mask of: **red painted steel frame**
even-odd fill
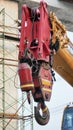
[[[41,0],[39,8],[33,9],[33,10],[28,7],[25,5],[22,6],[22,15],[21,30],[21,36],[20,40],[19,53],[19,60],[22,56],[23,57],[25,49],[28,48],[32,54],[34,58],[38,60],[42,60],[49,61],[50,49],[49,50],[50,38],[50,25],[48,17],[49,17],[48,14],[46,7],[47,6],[46,3],[45,3],[42,1]],[[33,14],[35,16],[32,16],[32,12]],[[37,16],[37,20],[35,20],[36,18]]]

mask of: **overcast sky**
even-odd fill
[[[33,129],[34,130],[42,130],[40,129],[45,130],[61,130],[61,125],[62,121],[63,111],[66,106],[67,105],[71,102],[73,102],[73,88],[59,75],[55,72],[56,82],[55,81],[53,86],[52,93],[52,94],[50,102],[47,102],[46,104],[48,107],[50,111],[50,120],[48,124],[44,126],[39,125],[35,120],[34,118]],[[30,120],[26,123],[25,124],[25,130],[32,130],[32,129],[31,125],[32,127]],[[71,40],[72,42],[73,40],[73,34],[72,32],[68,32],[68,36]],[[26,104],[25,107],[27,108],[25,108],[27,112],[24,113],[28,113],[29,116],[29,110],[28,112],[29,106]],[[25,102],[27,103],[29,102]]]
[[[70,102],[73,102],[73,88],[63,79],[56,73],[56,82],[54,82],[52,93],[51,99],[49,103],[47,103],[48,107],[50,110],[50,120],[48,124],[44,126],[41,126],[36,123],[35,122],[34,129],[35,130],[42,130],[40,129],[45,130],[61,130],[61,124],[64,107]],[[73,33],[69,32],[68,31],[68,35],[71,40],[72,42],[73,40]]]
[[[63,111],[66,106],[67,105],[71,102],[73,102],[73,88],[63,79],[56,73],[55,72],[56,79],[56,83],[55,81],[53,86],[51,99],[49,103],[47,103],[47,105],[50,111],[50,120],[48,124],[44,126],[39,125],[35,120],[34,118],[33,130],[61,130],[61,125],[62,121]],[[25,128],[25,130],[32,130],[31,126],[30,128],[30,123],[29,121]],[[68,32],[68,35],[71,40],[72,42],[73,40],[73,34],[72,32]]]

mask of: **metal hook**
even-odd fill
[[[34,107],[35,117],[35,118],[38,123],[38,124],[42,125],[46,125],[49,121],[50,117],[50,113],[47,107],[48,106],[44,106],[44,108],[43,109],[39,107],[37,106],[38,107]],[[39,111],[40,111],[40,108],[42,111],[42,116]]]

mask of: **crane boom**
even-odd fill
[[[54,45],[55,43],[57,38],[58,38],[60,46],[58,50],[56,55],[54,55],[54,62],[53,66],[54,70],[72,86],[73,86],[73,54],[71,54],[71,52],[67,49],[70,48],[73,50],[73,45],[71,41],[70,40],[67,35],[66,28],[56,16],[53,12],[50,12],[50,18],[52,26],[52,30],[51,30],[53,34],[52,35],[52,41]]]

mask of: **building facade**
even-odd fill
[[[18,97],[18,91],[15,86],[17,86],[17,78],[15,81],[15,76],[17,72],[17,64],[18,66],[17,60],[18,62],[17,53],[17,46],[18,42],[15,40],[11,39],[12,37],[16,37],[18,36],[18,32],[16,20],[18,19],[18,3],[17,1],[5,0],[0,0],[0,130],[9,130],[18,129],[18,123],[17,114],[16,112],[18,108],[18,101],[17,103]]]

